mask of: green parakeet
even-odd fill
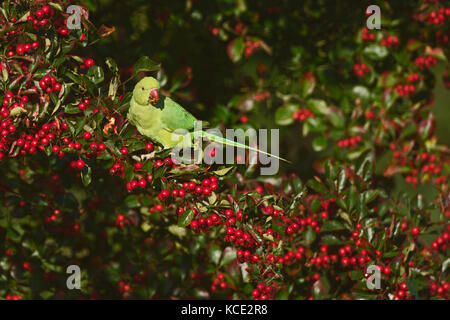
[[[134,89],[127,117],[131,123],[136,126],[137,130],[142,134],[161,144],[166,148],[172,148],[179,144],[184,138],[180,135],[179,139],[173,134],[175,130],[182,129],[190,131],[194,128],[194,124],[197,119],[190,113],[177,103],[170,98],[159,93],[160,86],[158,81],[152,77],[145,77],[137,83]],[[204,131],[194,131],[191,136],[200,136],[222,144],[250,150],[268,155],[284,161],[287,161],[277,156],[249,146],[208,133]]]

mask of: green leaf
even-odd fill
[[[224,168],[219,170],[213,171],[214,174],[218,176],[224,176],[231,171],[234,167],[226,167]]]
[[[86,76],[87,76],[92,83],[97,85],[104,81],[104,73],[102,68],[98,66],[92,66],[89,70]]]
[[[308,226],[305,233],[305,241],[307,245],[309,245],[314,242],[316,238],[316,234],[313,229],[309,226]]]
[[[357,199],[357,194],[355,189],[352,185],[349,189],[349,191],[348,195],[346,199],[348,210],[351,211],[356,207]]]
[[[374,156],[371,150],[366,150],[366,151],[362,153],[360,157],[358,159],[355,166],[357,174],[365,180],[363,181],[367,181],[372,177],[373,169],[373,162]]]
[[[360,98],[364,101],[365,101],[369,100],[370,96],[370,91],[364,86],[358,86],[360,85],[353,87],[352,91],[353,95]]]
[[[230,250],[225,250],[225,252],[222,259],[221,258],[220,264],[221,266],[225,266],[236,259],[236,250],[234,249]]]
[[[317,137],[313,140],[312,145],[314,151],[319,152],[325,149],[327,145],[327,138],[323,137],[324,136],[320,136],[318,137]]]
[[[337,221],[333,220],[327,220],[329,221],[325,221],[325,222],[321,228],[321,231],[324,232],[333,231],[344,230],[345,228],[343,224]]]
[[[367,204],[371,202],[377,198],[378,194],[378,190],[368,190],[362,193],[363,197],[365,203]]]
[[[417,127],[415,123],[410,123],[407,127],[403,129],[400,135],[400,139],[406,138],[407,137],[416,132],[417,128]]]
[[[185,236],[187,233],[185,228],[177,226],[178,225],[172,225],[168,227],[168,231],[173,234],[181,238]]]
[[[328,117],[333,126],[337,128],[343,128],[345,124],[345,119],[339,113],[335,112],[329,112],[328,115]]]
[[[442,272],[445,272],[450,264],[450,258],[447,258],[442,264]]]
[[[347,175],[344,169],[342,169],[339,174],[338,181],[338,193],[341,193],[345,186],[345,184],[347,180]]]
[[[130,208],[135,208],[140,207],[140,203],[138,197],[134,195],[130,195],[125,198],[125,204]]]
[[[137,61],[133,67],[133,76],[136,76],[138,73],[143,72],[147,72],[156,71],[160,69],[161,65],[160,63],[157,63],[146,56],[143,56]]]
[[[227,53],[229,57],[234,63],[238,62],[242,58],[245,48],[245,44],[244,40],[240,37],[238,37],[230,42],[227,48]]]
[[[311,179],[307,181],[307,186],[320,193],[324,194],[328,192],[328,189],[319,181],[315,179]]]
[[[106,64],[109,70],[115,74],[116,75],[120,74],[119,73],[119,69],[115,61],[115,60],[110,57],[106,58]]]
[[[218,265],[222,254],[222,249],[217,245],[214,244],[210,246],[208,252],[210,260],[215,264]]]
[[[88,186],[91,183],[92,179],[91,175],[92,171],[90,167],[86,165],[82,171],[81,174],[81,179],[84,186]]]
[[[124,162],[124,172],[125,180],[128,181],[128,182],[132,180],[134,176],[134,172],[133,168],[128,162]]]
[[[303,98],[305,98],[310,95],[311,95],[314,90],[316,82],[315,79],[315,77],[309,72],[303,76],[300,83],[302,95]]]
[[[322,132],[327,130],[329,128],[328,127],[320,118],[316,117],[309,117],[304,123],[304,128],[307,128],[303,130],[305,130],[313,132]]]
[[[314,114],[319,115],[321,114],[324,115],[328,114],[329,111],[325,101],[316,99],[308,99],[306,103],[307,106]]]
[[[178,226],[182,227],[186,227],[190,225],[191,221],[192,221],[194,216],[193,211],[191,208],[190,210],[186,210],[181,216],[179,216],[178,222]]]
[[[389,52],[389,50],[384,46],[382,46],[377,44],[373,44],[364,48],[363,53],[368,57],[373,60],[381,60],[388,56]]]
[[[302,191],[303,189],[303,183],[301,179],[297,177],[296,176],[293,180],[292,178],[292,186],[295,192],[298,193]]]
[[[295,104],[287,104],[277,109],[275,113],[275,121],[278,125],[282,125],[283,126],[293,124],[294,120],[292,116],[299,108],[299,106]]]
[[[321,244],[324,245],[341,245],[345,243],[345,241],[341,240],[335,236],[328,234],[330,235],[325,235],[321,237]],[[323,229],[324,228],[321,228],[321,232]]]
[[[65,106],[64,111],[65,113],[70,114],[77,114],[81,112],[82,112],[78,107],[78,105],[70,104],[69,104]]]

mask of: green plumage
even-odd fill
[[[153,104],[150,101],[150,92],[154,89],[159,89],[159,84],[155,78],[148,77],[141,80],[135,87],[131,101],[127,117],[130,121],[138,130],[141,134],[150,138],[162,144],[166,148],[171,148],[178,144],[182,138],[173,140],[173,131],[177,129],[184,129],[189,131],[194,128],[194,123],[197,119],[182,107],[170,98],[163,95],[159,95],[159,100]]]

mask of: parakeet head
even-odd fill
[[[133,91],[133,98],[137,103],[141,105],[156,104],[159,99],[159,91],[160,87],[159,83],[155,78],[151,77],[145,77],[137,83]]]

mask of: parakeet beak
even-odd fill
[[[159,93],[158,89],[155,88],[150,91],[149,103],[154,104],[158,102],[159,98]]]

